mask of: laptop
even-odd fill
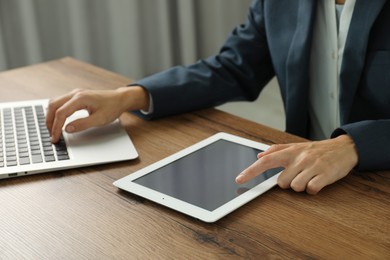
[[[70,134],[64,131],[60,141],[56,144],[50,143],[50,135],[46,127],[46,121],[45,117],[47,108],[48,100],[33,100],[29,101],[0,103],[0,179],[8,178],[72,168],[130,160],[137,158],[138,154],[130,138],[127,133],[121,126],[119,120],[117,120],[108,125],[101,127],[89,129],[78,133]],[[74,120],[88,115],[87,111],[78,111],[68,118],[66,124]]]

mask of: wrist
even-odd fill
[[[347,134],[344,134],[334,138],[343,146],[341,147],[347,150],[346,156],[347,154],[348,160],[354,168],[358,163],[358,153],[354,142],[352,138]]]
[[[149,106],[149,95],[148,91],[144,88],[140,86],[133,86],[127,87],[121,87],[116,90],[120,97],[120,104],[123,104],[124,108],[123,110],[148,110]]]

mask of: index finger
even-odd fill
[[[77,111],[85,108],[85,104],[81,101],[78,99],[72,97],[67,101],[60,107],[58,108],[54,114],[54,119],[52,124],[51,135],[51,139],[53,143],[56,143],[60,138],[62,131],[62,129],[64,125],[67,118]]]
[[[58,109],[69,100],[71,99],[74,94],[74,91],[59,97],[52,99],[49,100],[48,106],[46,114],[46,125],[50,133],[52,132],[53,125],[55,117],[55,115]]]
[[[279,167],[285,167],[286,164],[288,159],[286,154],[282,152],[273,152],[275,153],[268,154],[263,156],[243,171],[236,177],[236,181],[238,184],[242,184],[252,179],[267,170]]]

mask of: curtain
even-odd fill
[[[217,52],[219,48],[233,28],[245,20],[251,0],[0,0],[0,70],[4,70],[69,56],[97,65],[135,79],[163,70],[175,65],[187,65]]]

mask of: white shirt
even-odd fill
[[[320,0],[317,5],[316,18],[313,30],[313,38],[311,51],[310,70],[310,94],[309,92],[310,104],[311,134],[310,138],[313,140],[319,140],[329,138],[331,134],[340,124],[339,98],[340,80],[340,72],[343,53],[351,19],[356,0],[347,0],[341,12],[340,6],[336,7],[335,0]]]

